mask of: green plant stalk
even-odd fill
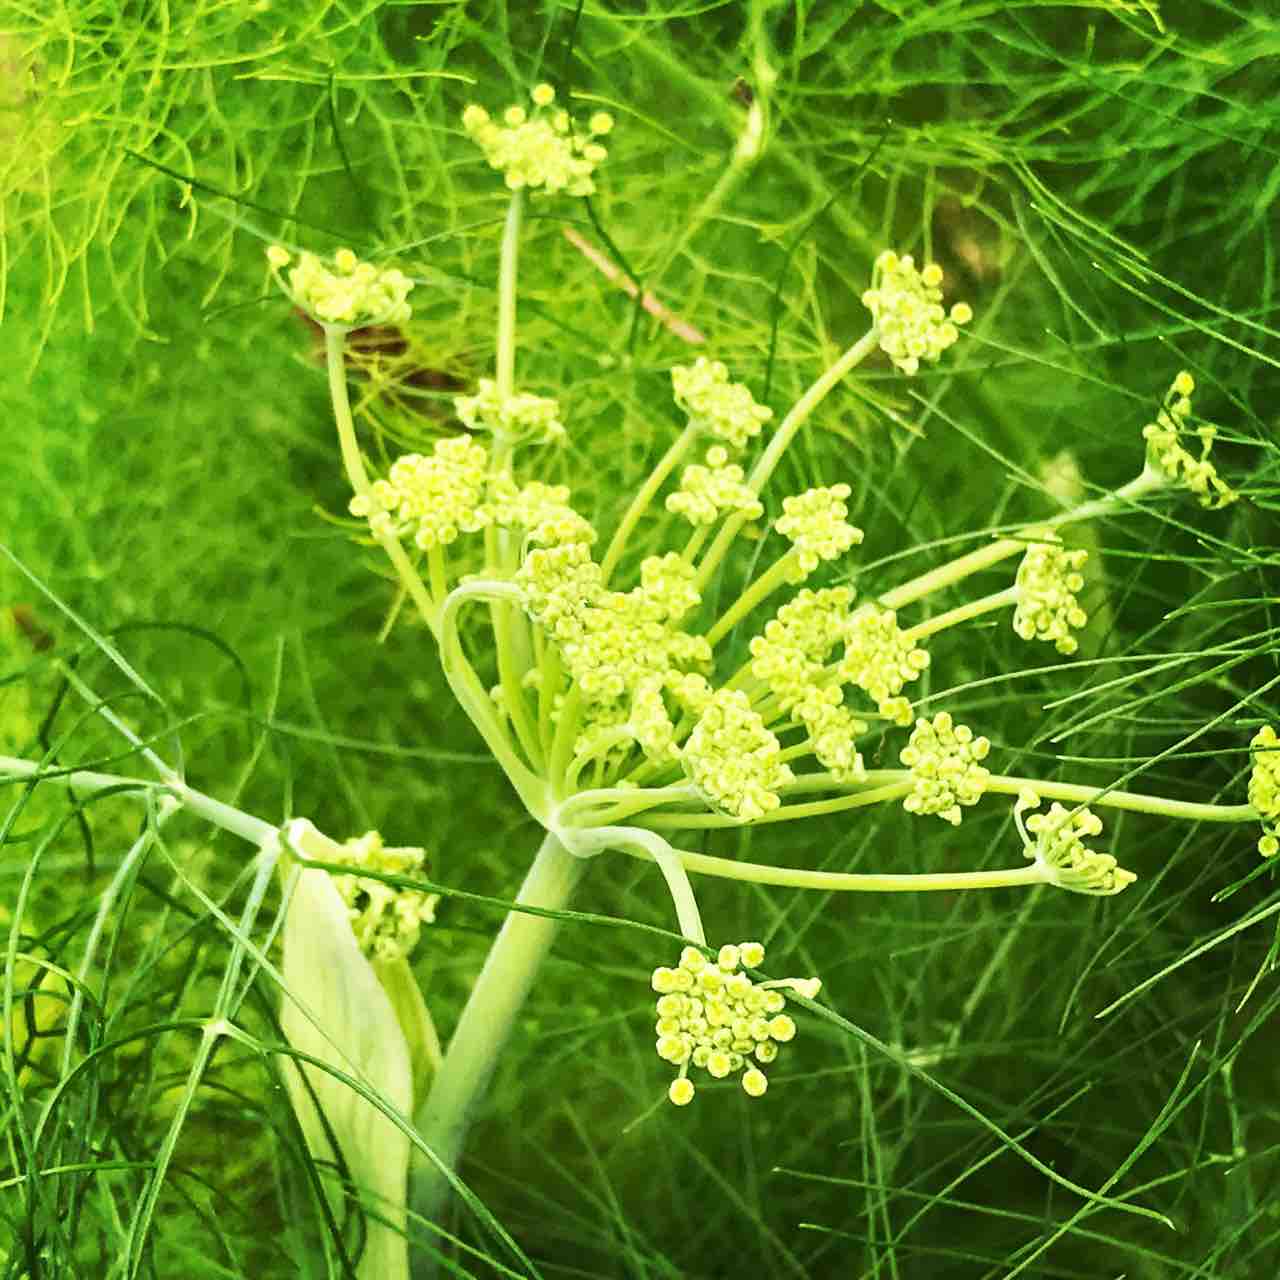
[[[726,610],[706,633],[705,640],[713,649],[735,624],[746,616],[759,604],[786,583],[792,580],[791,576],[798,566],[799,553],[793,546],[743,591],[737,600]]]
[[[515,584],[475,578],[455,588],[446,599],[440,612],[439,649],[442,669],[453,693],[516,790],[528,812],[541,822],[547,808],[546,783],[520,759],[514,744],[504,730],[490,698],[464,653],[457,625],[457,613],[468,601],[495,602],[519,601],[520,593]]]
[[[528,635],[520,636],[518,631],[524,615],[504,602],[494,601],[490,607],[499,679],[504,701],[518,740],[529,761],[537,768],[542,764],[542,743],[524,694],[522,679],[530,665]],[[495,385],[500,402],[514,395],[517,317],[517,292],[523,192],[515,191],[509,201],[500,250],[495,367]],[[516,545],[508,532],[490,527],[485,531],[486,555],[492,567],[504,577],[515,571]],[[492,469],[497,474],[509,468],[513,442],[495,431],[492,453]]]
[[[371,487],[356,436],[347,387],[344,354],[346,330],[340,327],[324,326],[329,391],[336,425],[343,466],[352,489],[357,496],[366,497]],[[434,636],[439,634],[439,609],[437,603],[432,601],[418,573],[398,539],[391,535],[373,533],[374,537],[389,558],[403,586]]]
[[[560,926],[558,919],[512,911],[501,926],[468,999],[425,1102],[416,1118],[416,1130],[440,1163],[420,1161],[411,1172],[411,1210],[429,1222],[439,1222],[450,1191],[450,1175],[456,1169],[466,1135],[498,1059]],[[515,900],[520,905],[556,910],[565,908],[586,864],[566,851],[555,834],[547,832]],[[415,1274],[420,1280],[434,1271],[431,1261],[420,1259]]]
[[[617,528],[601,563],[602,585],[606,585],[624,550],[630,535],[666,479],[686,454],[698,433],[690,423],[669,447],[633,498]]]
[[[986,781],[987,792],[1017,796],[1023,789],[1030,789],[1043,798],[1081,804],[1109,807],[1190,821],[1236,823],[1261,821],[1261,816],[1252,805],[1224,805],[1185,801],[1143,794],[1070,783],[992,774]]]
[[[747,883],[832,892],[921,892],[1024,887],[1047,883],[1043,869],[1034,863],[1023,867],[990,871],[941,873],[891,874],[841,873],[789,868],[717,857],[674,848],[674,854],[689,872]],[[641,859],[651,856],[638,844],[616,846],[620,851]]]
[[[120,775],[107,774],[89,770],[71,770],[49,769],[38,762],[0,755],[0,781],[48,777],[57,780],[75,791],[92,794],[106,790],[134,789],[140,792],[152,792],[159,796],[170,796],[191,813],[259,848],[278,836],[277,827],[200,792],[180,781],[160,782]]]
[[[1018,603],[1019,593],[1017,586],[1012,586],[937,615],[904,631],[902,639],[913,641],[921,640],[986,613]]]
[[[1058,515],[1027,526],[1019,536],[1002,538],[925,573],[880,596],[878,602],[883,608],[896,610],[955,583],[1010,556],[1026,550],[1029,542],[1037,540],[1037,533],[1046,529],[1055,530],[1068,524],[1118,513],[1133,505],[1138,499],[1168,486],[1168,481],[1154,471],[1145,468],[1135,479],[1102,498],[1091,500]]]
[[[808,388],[783,419],[748,478],[748,485],[758,495],[778,465],[791,440],[833,388],[878,345],[879,330],[874,326],[849,348]],[[699,566],[696,584],[701,590],[727,553],[738,533],[748,521],[745,516],[735,512],[724,524]]]

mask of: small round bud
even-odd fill
[[[732,944],[726,944],[720,948],[717,959],[718,966],[725,971],[731,972],[737,968],[739,963],[739,949]]]
[[[747,1094],[752,1097],[761,1097],[766,1092],[768,1085],[767,1077],[758,1069],[753,1067],[747,1070],[742,1077],[742,1087]]]
[[[943,277],[943,272],[940,266],[935,263],[930,263],[925,266],[921,272],[921,280],[927,287],[934,288],[941,284]]]
[[[266,255],[269,263],[274,269],[280,269],[288,265],[292,259],[290,253],[280,245],[270,245],[266,251]]]
[[[536,106],[543,107],[550,105],[554,100],[556,95],[554,87],[548,83],[540,83],[532,89],[530,97]]]
[[[750,968],[758,968],[763,964],[765,956],[765,948],[758,942],[744,942],[739,944],[738,951],[740,960],[743,965]]]
[[[334,264],[341,273],[348,274],[354,272],[359,260],[353,251],[347,248],[337,250],[334,256]]]
[[[613,129],[614,119],[609,113],[601,111],[593,114],[590,118],[588,124],[589,130],[593,135],[602,136],[607,134]]]
[[[781,1043],[785,1043],[793,1039],[796,1033],[796,1027],[794,1022],[788,1015],[779,1014],[769,1021],[769,1034],[772,1039]]]
[[[1182,370],[1176,376],[1172,385],[1172,390],[1177,394],[1184,397],[1191,395],[1195,389],[1195,382],[1193,377],[1188,371]]]
[[[668,1091],[668,1097],[671,1103],[677,1106],[687,1106],[692,1100],[695,1093],[695,1087],[687,1077],[680,1077],[672,1081]]]

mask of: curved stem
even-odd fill
[[[547,788],[543,780],[520,760],[510,739],[503,730],[490,698],[463,652],[457,625],[458,610],[469,601],[521,601],[520,591],[513,584],[487,580],[478,580],[465,583],[454,589],[446,599],[440,613],[439,643],[442,668],[453,692],[517,791],[529,814],[540,820],[547,809]]]
[[[340,327],[324,326],[328,383],[343,465],[353,492],[358,496],[367,496],[371,486],[356,437],[346,382],[344,354],[346,330]],[[404,588],[416,606],[420,615],[434,634],[438,634],[439,612],[437,603],[432,600],[415,567],[397,538],[387,533],[380,534],[371,530],[373,536],[390,560]]]
[[[839,873],[787,868],[711,856],[675,848],[674,853],[686,871],[749,883],[825,891],[894,892],[950,891],[1028,886],[1047,883],[1042,867],[1034,863],[1024,867],[1002,870],[948,873],[886,874]],[[649,856],[640,846],[617,845],[620,851],[639,857]]]
[[[601,826],[582,828],[569,828],[557,833],[569,849],[583,857],[594,856],[607,849],[640,850],[643,857],[657,864],[662,872],[675,907],[680,933],[689,940],[706,946],[706,938],[695,896],[684,865],[677,853],[667,841],[652,831],[632,826]]]
[[[466,1135],[506,1042],[560,926],[558,919],[511,911],[499,931],[469,997],[424,1104],[415,1118],[417,1130],[442,1167],[451,1173],[456,1169]],[[554,834],[547,833],[515,900],[520,905],[557,910],[566,907],[586,863],[568,852]],[[451,1185],[448,1177],[434,1162],[417,1164],[412,1175],[411,1204],[413,1211],[428,1221],[439,1222]],[[434,1269],[430,1263],[420,1263],[416,1275],[427,1275]]]

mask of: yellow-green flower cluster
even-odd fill
[[[569,504],[570,490],[565,485],[550,485],[540,481],[531,481],[518,488],[509,471],[490,476],[487,506],[494,523],[505,528],[517,527],[525,530],[529,542],[543,546],[555,546],[570,543],[593,543],[597,536],[594,527]]]
[[[500,396],[494,379],[480,378],[476,395],[455,397],[455,409],[462,422],[472,431],[487,431],[510,442],[532,440],[538,443],[560,443],[566,438],[566,431],[559,417],[560,407],[557,400],[525,392],[518,392],[506,397]]]
[[[826,657],[843,636],[853,590],[842,586],[815,591],[805,587],[779,609],[760,634],[752,638],[749,644],[752,674],[777,697],[782,710],[789,711],[822,679]]]
[[[1085,550],[1066,550],[1055,536],[1049,533],[1049,540],[1032,543],[1023,557],[1016,576],[1017,601],[1012,628],[1022,639],[1052,642],[1060,653],[1068,655],[1077,651],[1078,643],[1071,631],[1085,626],[1088,615],[1080,608],[1076,594],[1084,588],[1084,578],[1079,572],[1089,556]]]
[[[653,971],[651,987],[657,994],[656,1050],[661,1059],[681,1069],[667,1092],[672,1104],[686,1106],[696,1093],[688,1074],[691,1068],[701,1069],[718,1081],[740,1073],[742,1089],[752,1098],[764,1095],[769,1083],[760,1067],[776,1060],[779,1045],[791,1041],[797,1032],[793,1019],[785,1013],[787,988],[809,999],[815,998],[821,985],[818,979],[790,979],[755,983],[739,966],[758,968],[764,961],[764,947],[758,942],[723,945],[713,961],[695,947],[684,947],[677,968],[659,967]]]
[[[414,283],[397,268],[382,268],[361,260],[349,249],[338,249],[330,266],[309,251],[301,254],[296,265],[289,271],[287,285],[278,273],[292,262],[290,253],[278,244],[267,249],[268,261],[277,279],[295,304],[322,325],[347,329],[376,324],[404,324],[413,313],[407,299]]]
[[[438,895],[394,886],[365,875],[334,875],[333,882],[349,911],[353,932],[363,952],[373,960],[390,961],[406,958],[417,944],[422,924],[434,922]],[[344,842],[342,861],[363,871],[406,877],[422,876],[425,863],[425,850],[413,847],[387,847],[377,831]]]
[[[1134,874],[1120,867],[1112,855],[1091,850],[1082,842],[1101,833],[1102,823],[1087,807],[1071,812],[1055,801],[1046,814],[1034,813],[1023,822],[1021,815],[1026,809],[1039,807],[1040,799],[1030,788],[1023,790],[1015,806],[1015,817],[1024,841],[1024,853],[1041,867],[1050,883],[1069,891],[1096,896],[1109,896],[1120,892],[1137,879]]]
[[[1249,803],[1257,810],[1263,826],[1263,834],[1258,843],[1259,852],[1265,857],[1273,857],[1280,849],[1280,738],[1272,726],[1266,725],[1259,729],[1251,741],[1250,746],[1253,752],[1253,762],[1248,790]]]
[[[758,519],[764,512],[756,493],[744,481],[742,466],[728,463],[728,452],[723,446],[715,445],[706,452],[706,465],[690,465],[683,470],[679,488],[668,496],[665,504],[668,511],[682,516],[695,526],[713,524],[724,511],[739,511],[748,519]]]
[[[845,586],[815,591],[805,588],[780,608],[761,633],[750,640],[751,674],[770,689],[782,711],[792,712],[796,720],[806,726],[815,757],[841,781],[857,781],[866,775],[862,758],[855,746],[856,738],[868,728],[844,706],[840,679],[827,679],[824,663],[829,652],[844,636],[852,590]]]
[[[783,500],[784,513],[775,523],[775,528],[792,542],[796,555],[796,570],[789,579],[794,582],[800,582],[817,568],[820,561],[835,559],[853,546],[862,543],[863,531],[847,522],[848,509],[846,501],[851,492],[849,485],[842,483],[827,487],[816,487]]]
[[[904,808],[909,812],[924,815],[934,814],[956,826],[962,817],[961,805],[971,806],[981,798],[991,773],[979,763],[988,755],[990,744],[986,737],[976,737],[966,725],[954,725],[949,712],[938,712],[931,721],[919,719],[906,747],[900,753],[900,759],[910,770],[913,788],[904,801]]]
[[[735,450],[743,449],[772,416],[772,410],[756,403],[750,391],[744,384],[730,382],[726,365],[700,355],[690,366],[674,366],[671,371],[674,397],[678,406],[687,413],[691,425],[697,430],[713,435]]]
[[[596,190],[592,175],[609,153],[597,140],[612,130],[614,120],[606,111],[591,115],[586,135],[578,132],[566,111],[555,107],[555,89],[549,84],[540,84],[531,91],[533,113],[516,104],[506,109],[499,124],[484,108],[472,103],[463,112],[462,123],[469,136],[484,152],[490,167],[503,173],[506,186],[513,191],[527,188],[552,194],[560,192],[575,196],[589,196]]]
[[[872,287],[862,294],[862,302],[872,312],[879,335],[879,345],[901,371],[909,375],[917,373],[921,361],[936,362],[944,351],[956,342],[959,335],[957,327],[972,319],[972,309],[964,302],[954,304],[948,314],[942,304],[942,269],[933,262],[918,270],[911,255],[902,255],[886,250],[875,261]]]
[[[1182,371],[1175,378],[1154,423],[1146,424],[1142,434],[1147,443],[1147,466],[1171,482],[1179,484],[1196,494],[1201,505],[1208,509],[1221,508],[1237,500],[1239,495],[1219,477],[1215,467],[1208,459],[1216,434],[1216,428],[1206,425],[1193,429],[1201,444],[1201,456],[1197,459],[1181,445],[1179,437],[1188,432],[1187,422],[1191,414],[1190,396],[1194,390],[1194,380],[1188,372]]]
[[[687,774],[717,808],[746,822],[757,819],[779,807],[778,789],[794,781],[794,774],[782,760],[779,741],[752,706],[746,692],[721,688],[714,693],[682,749],[682,763]]]
[[[353,497],[348,508],[354,516],[367,517],[375,535],[411,536],[424,551],[453,542],[461,532],[476,532],[492,522],[492,514],[485,503],[488,457],[485,448],[464,437],[439,439],[430,456],[414,453],[401,456],[392,465],[387,479],[375,481],[367,492]]]
[[[558,647],[564,666],[583,697],[584,729],[578,744],[579,751],[594,748],[602,732],[632,725],[637,741],[664,757],[670,756],[675,734],[659,692],[668,688],[679,698],[691,669],[710,665],[711,651],[704,637],[680,631],[676,624],[699,603],[694,569],[675,552],[649,557],[640,566],[640,583],[628,593],[605,589],[600,566],[594,562],[584,541],[529,551],[515,577],[525,596],[525,609]]]
[[[895,611],[881,609],[873,604],[865,604],[852,614],[846,628],[846,650],[840,665],[841,678],[865,691],[876,703],[880,714],[903,727],[911,722],[910,702],[900,694],[906,683],[913,681],[929,666],[929,653],[915,645],[908,635],[897,626]]]

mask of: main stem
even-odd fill
[[[515,911],[507,916],[488,954],[415,1124],[420,1135],[440,1163],[423,1161],[414,1169],[411,1192],[412,1210],[427,1221],[438,1222],[449,1198],[450,1180],[444,1171],[455,1172],[469,1127],[493,1073],[497,1061],[560,926],[557,919]],[[516,898],[517,906],[564,909],[582,873],[584,861],[568,853],[555,835],[548,832]],[[416,1280],[427,1280],[436,1269],[431,1259],[418,1259],[415,1272]]]

